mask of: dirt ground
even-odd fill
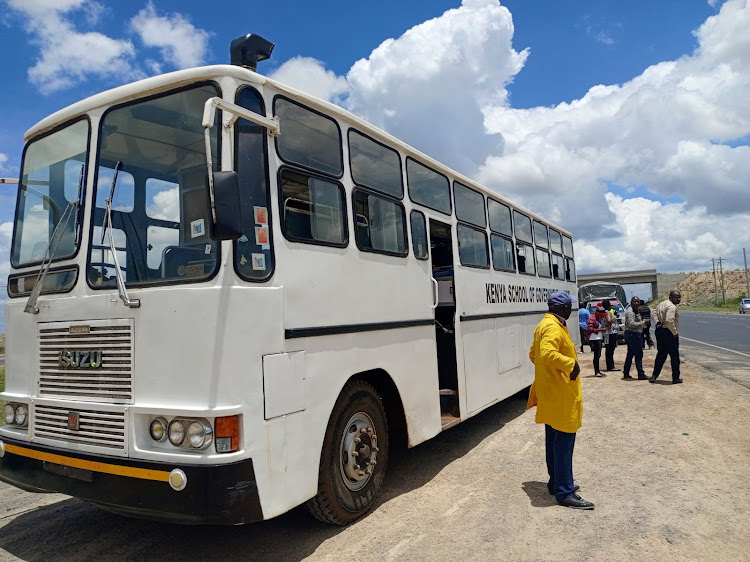
[[[559,507],[546,490],[543,427],[534,423],[534,411],[525,411],[525,394],[513,397],[418,447],[393,453],[379,504],[370,515],[344,530],[316,523],[300,509],[270,521],[242,527],[183,527],[132,520],[102,512],[80,501],[56,495],[32,495],[0,484],[0,560],[241,560],[571,560],[643,561],[664,560],[750,560],[750,379],[747,359],[708,349],[683,349],[683,385],[671,385],[668,365],[658,384],[621,380],[621,372],[594,379],[590,353],[581,355],[585,412],[574,455],[574,473],[583,497],[596,503],[595,511],[580,511]],[[650,373],[656,351],[646,351],[646,371]],[[616,365],[621,367],[626,352],[622,346],[616,353]]]

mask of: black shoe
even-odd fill
[[[651,383],[655,383],[657,379],[657,377],[653,376],[651,377],[649,377],[648,380]]]
[[[589,510],[593,510],[595,505],[591,502],[585,500],[575,493],[573,493],[562,500],[557,500],[560,505],[576,509]]]
[[[608,372],[619,371],[622,369],[616,368],[612,367],[614,368],[610,368],[606,369]]]
[[[580,486],[578,485],[574,485],[574,493],[578,491],[580,488]],[[548,487],[548,490],[551,496],[555,494],[551,491],[550,492]]]
[[[625,374],[623,377],[624,380],[633,380],[633,377],[628,374]]]
[[[650,380],[649,376],[648,378],[645,374],[643,375],[638,375],[638,380]]]
[[[679,379],[674,380],[673,379],[672,384],[679,384],[683,383],[683,379],[679,378]]]

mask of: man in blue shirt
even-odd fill
[[[585,342],[585,332],[587,328],[587,324],[590,314],[590,313],[583,302],[581,302],[578,314],[579,319],[579,323],[580,341],[581,342],[580,349],[581,353],[585,352],[584,351],[583,346]]]

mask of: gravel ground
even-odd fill
[[[583,428],[578,432],[573,469],[583,497],[597,504],[594,512],[560,508],[546,490],[543,427],[534,423],[534,411],[525,411],[526,394],[513,397],[416,448],[393,453],[379,504],[369,516],[345,529],[319,525],[299,509],[269,522],[241,527],[182,527],[121,518],[64,496],[29,494],[0,483],[0,560],[155,560],[159,559],[274,560],[569,560],[645,561],[660,560],[750,560],[750,378],[745,359],[715,349],[683,349],[683,385],[621,380],[621,372],[594,379],[590,352],[581,356],[584,399]],[[646,351],[645,363],[648,374],[656,351]],[[616,364],[621,367],[625,354],[621,346],[616,353]],[[661,378],[669,380],[669,366]]]

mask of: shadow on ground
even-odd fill
[[[69,499],[19,515],[0,529],[0,548],[13,556],[29,561],[66,560],[155,560],[159,559],[202,560],[206,559],[283,561],[300,560],[314,553],[320,545],[344,529],[318,523],[301,507],[269,521],[236,527],[204,526],[183,526],[131,519],[99,510],[80,500]],[[392,449],[387,475],[375,509],[387,501],[425,485],[451,462],[462,457],[478,444],[524,412],[528,393],[523,391],[413,449]],[[527,491],[533,503],[555,501],[548,495],[545,484],[530,482],[534,494]],[[354,524],[367,531],[367,517]],[[542,500],[535,487],[541,485],[546,497]]]
[[[523,490],[528,496],[533,507],[549,507],[557,505],[555,497],[550,494],[547,488],[547,483],[538,481],[527,481],[522,484]]]

